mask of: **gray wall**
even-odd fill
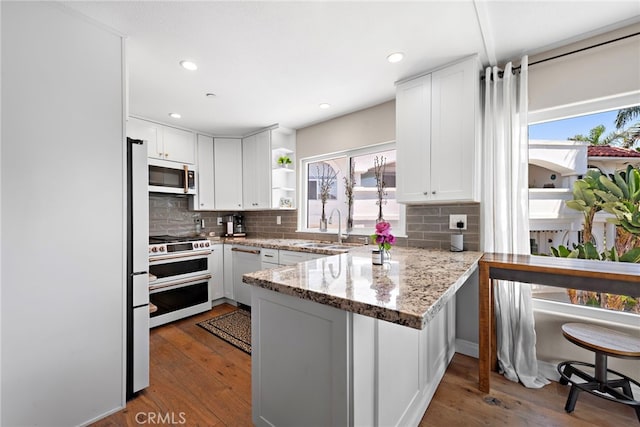
[[[84,425],[124,406],[125,234],[124,105],[122,39],[52,2],[2,2],[2,108],[1,269],[2,302],[1,313],[1,424],[5,426],[63,426]]]

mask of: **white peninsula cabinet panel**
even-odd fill
[[[256,209],[269,209],[271,206],[271,130],[267,130],[247,137],[242,140],[242,157],[243,207],[245,210]]]
[[[242,209],[243,196],[242,195],[242,182],[243,178],[242,167],[243,162],[242,157],[242,143],[240,139],[232,138],[214,138],[214,190],[215,200],[214,204],[216,210],[235,210]]]
[[[415,329],[253,286],[252,294],[252,341],[252,402],[253,420],[256,426],[328,425],[345,426],[417,426],[430,402],[455,351],[455,297],[449,299],[422,330]],[[295,351],[291,351],[291,343],[295,343]]]
[[[214,210],[215,202],[214,179],[214,142],[212,137],[201,135],[197,135],[197,145],[196,149],[197,153],[197,194],[190,198],[190,210]]]
[[[396,196],[399,201],[405,203],[417,203],[451,201],[479,201],[479,169],[477,163],[479,152],[478,124],[479,110],[479,64],[477,57],[473,56],[418,78],[397,84],[396,113],[397,132],[396,141],[398,161],[397,175],[398,185]]]

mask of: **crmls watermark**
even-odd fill
[[[154,425],[175,425],[177,424],[182,425],[186,424],[186,417],[184,412],[174,413],[176,412],[168,412],[164,413],[156,412],[138,412],[135,416],[135,420],[138,424],[145,425],[143,424]]]

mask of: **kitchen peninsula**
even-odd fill
[[[418,424],[434,393],[454,352],[455,330],[455,294],[471,277],[482,254],[478,252],[453,253],[446,251],[409,248],[393,248],[391,261],[382,266],[372,265],[371,246],[352,249],[347,253],[312,260],[294,265],[243,275],[243,281],[254,286],[252,292],[252,392],[253,420],[256,425],[360,425],[381,426]]]

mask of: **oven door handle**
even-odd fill
[[[236,248],[234,247],[230,250],[234,252],[239,252],[251,254],[258,255],[261,253],[260,250],[251,250]]]
[[[207,256],[211,254],[212,250],[208,250],[204,251],[196,251],[187,253],[173,254],[169,254],[161,256],[153,256],[149,258],[149,262],[151,263],[155,261],[166,260],[172,259],[187,258],[199,256]]]
[[[212,278],[212,274],[206,274],[204,275],[196,276],[164,283],[155,285],[150,285],[149,290],[151,291],[168,287],[185,284],[193,282],[197,282],[205,280],[208,280]]]

